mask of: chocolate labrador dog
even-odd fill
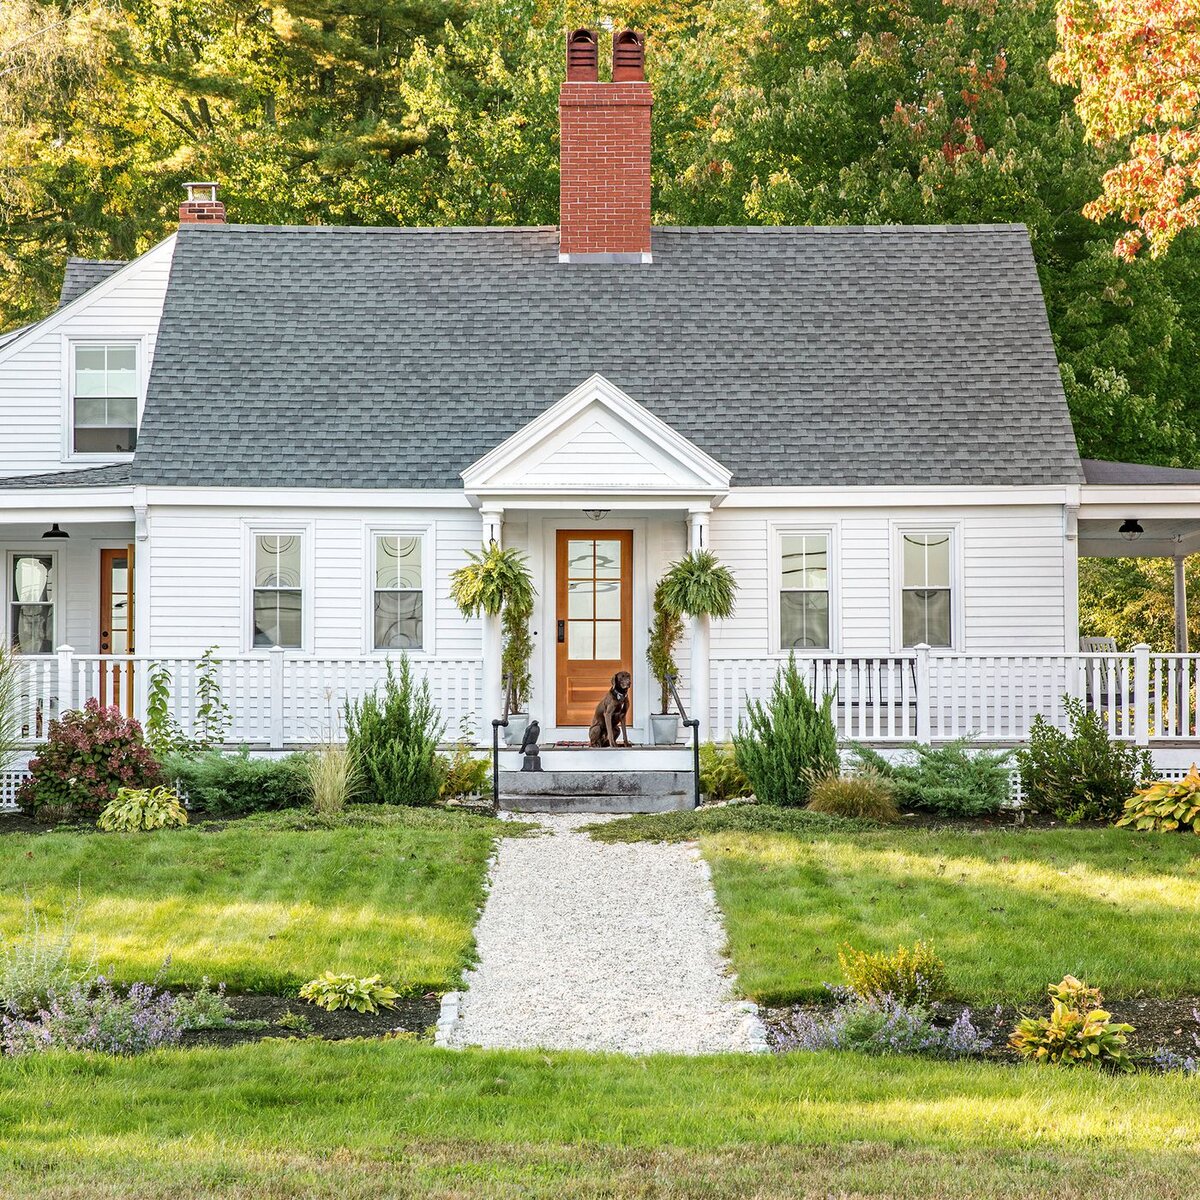
[[[624,747],[630,746],[626,725],[626,721],[629,704],[628,695],[631,685],[631,673],[621,670],[613,676],[610,688],[596,707],[589,733],[589,744],[594,747],[617,747],[619,736]]]

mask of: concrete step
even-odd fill
[[[502,769],[499,775],[500,807],[506,811],[554,812],[640,813],[691,810],[694,801],[693,778],[691,771],[657,770],[593,771],[575,770],[544,770],[540,772],[522,772]]]

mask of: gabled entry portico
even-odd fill
[[[644,741],[654,694],[644,662],[653,588],[668,564],[686,550],[706,545],[708,516],[728,493],[731,472],[598,373],[590,378],[462,473],[466,495],[481,510],[482,540],[513,546],[527,554],[538,594],[533,620],[534,643],[532,713],[541,720],[544,738],[584,739],[591,711],[616,669],[628,669],[634,678],[630,734]],[[484,695],[481,734],[502,708],[499,623],[484,621]],[[706,638],[692,636],[693,659],[684,684],[701,719],[707,713],[708,669]]]

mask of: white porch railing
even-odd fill
[[[303,657],[276,650],[263,655],[228,656],[218,659],[217,678],[231,721],[226,742],[275,749],[290,745],[310,744],[341,735],[344,703],[360,698],[382,684],[387,669],[384,656],[348,658]],[[63,649],[55,656],[21,656],[20,708],[23,739],[33,744],[47,739],[49,720],[94,698],[145,720],[150,674],[156,665],[170,674],[169,705],[172,716],[185,730],[193,727],[201,702],[199,658],[79,654]],[[410,659],[416,678],[428,680],[433,700],[443,715],[448,740],[457,736],[463,719],[477,720],[480,691],[481,663],[475,659]]]
[[[1109,735],[1143,744],[1168,741],[1200,741],[1200,655],[1152,654],[1146,646],[1116,654],[962,655],[919,650],[895,655],[797,658],[808,687],[819,696],[832,695],[837,730],[842,739],[887,743],[938,741],[962,737],[1005,744],[1026,740],[1037,714],[1059,727],[1065,726],[1064,695],[1076,697],[1101,715]],[[217,676],[232,719],[226,742],[265,749],[310,744],[341,733],[343,705],[381,685],[386,670],[384,657],[308,657],[275,650],[266,654],[222,657]],[[185,729],[193,726],[200,703],[198,658],[80,655],[64,649],[56,655],[21,657],[20,718],[23,739],[33,745],[47,738],[50,719],[95,697],[144,719],[150,668],[156,662],[171,674],[169,705],[173,716]],[[766,699],[782,660],[777,657],[714,659],[711,665],[711,736],[727,740],[745,717],[748,699]],[[427,679],[451,740],[465,720],[477,728],[482,694],[482,663],[476,659],[413,658],[409,661],[418,677]]]
[[[971,655],[939,654],[922,648],[899,656],[796,658],[798,666],[811,691],[819,697],[833,694],[833,714],[840,738],[877,742],[939,741],[967,737],[980,741],[1015,742],[1026,740],[1038,714],[1060,729],[1067,725],[1063,696],[1075,697],[1100,714],[1110,736],[1145,745],[1166,740],[1200,740],[1200,655],[1152,654],[1145,645],[1123,654]],[[729,738],[746,716],[748,700],[768,697],[775,675],[786,660],[774,658],[713,660],[713,733],[716,738]]]

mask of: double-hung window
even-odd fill
[[[112,454],[132,452],[136,447],[138,394],[137,346],[133,343],[77,343],[72,346],[72,454]]]
[[[781,565],[779,607],[780,646],[782,650],[829,649],[831,645],[830,614],[830,536],[825,532],[781,533]]]
[[[923,643],[933,647],[950,647],[953,642],[952,559],[952,535],[949,530],[929,532],[904,531],[901,535],[902,578],[901,611],[903,647],[912,647]]]
[[[373,646],[375,650],[399,650],[420,649],[424,646],[423,538],[419,535],[379,534],[374,536]]]
[[[303,536],[300,532],[280,533],[261,533],[254,534],[253,551],[252,643],[256,647],[300,648],[303,644],[304,617],[303,580]]]
[[[54,553],[18,553],[11,554],[8,587],[8,628],[9,643],[16,652],[27,654],[50,654],[55,650],[56,560]]]

